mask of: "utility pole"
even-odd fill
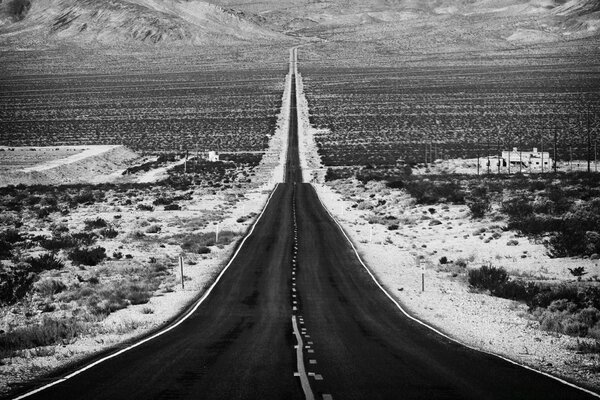
[[[510,135],[509,136],[508,145],[509,143],[508,150],[508,161],[507,165],[508,169],[508,173],[510,176],[511,171],[511,167],[510,169],[511,163],[511,144],[512,146]]]
[[[543,141],[543,137],[542,135],[541,142],[541,172],[544,173],[544,152]]]
[[[477,175],[481,174],[480,173],[480,138],[478,134],[477,137],[477,146],[476,150],[477,154]]]
[[[587,172],[590,173],[591,171],[591,142],[590,121],[590,106],[588,102],[587,107],[587,113],[586,117],[587,121]]]
[[[572,145],[570,142],[569,147],[570,158],[569,161],[569,169],[571,173],[572,171],[572,162],[573,158],[572,151]]]
[[[555,175],[557,172],[557,131],[556,127],[553,128],[554,136],[554,150],[553,148],[554,163],[553,167]]]
[[[489,176],[491,167],[490,162],[490,141],[489,132],[488,130],[487,141],[487,173]]]
[[[498,135],[497,144],[497,157],[498,155],[497,166],[498,174],[500,174],[500,166],[502,155],[500,145],[500,135]]]

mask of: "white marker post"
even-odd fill
[[[421,269],[421,290],[423,293],[425,288],[424,269],[424,265],[420,262],[420,258],[419,255],[417,255],[416,260],[417,267],[420,267]]]
[[[372,241],[373,231],[373,227],[374,226],[370,225],[369,236],[369,243],[373,242]]]
[[[218,242],[219,234],[219,222],[216,223],[215,240],[215,244],[219,243]]]
[[[181,279],[181,284],[183,290],[184,288],[184,268],[183,257],[181,256],[179,256],[179,260]]]

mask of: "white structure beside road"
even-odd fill
[[[527,151],[519,150],[516,147],[511,150],[506,150],[502,152],[500,157],[496,155],[480,158],[479,163],[481,168],[499,169],[498,168],[506,169],[510,168],[511,172],[519,172],[520,170],[533,171],[545,171],[550,172],[553,167],[553,161],[550,156],[550,153],[544,151],[540,152],[537,148],[533,148],[532,151]]]

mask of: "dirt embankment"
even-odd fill
[[[140,156],[125,146],[83,146],[84,150],[67,158],[56,159],[39,164],[35,164],[29,167],[15,170],[3,171],[0,175],[0,186],[23,184],[27,185],[44,184],[66,184],[71,183],[94,182],[101,176],[109,175],[128,166]]]

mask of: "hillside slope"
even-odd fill
[[[95,43],[115,45],[135,42],[153,44],[201,44],[225,42],[271,40],[282,36],[221,7],[196,0],[114,0],[108,1],[86,0],[6,0],[0,3],[0,43],[27,44],[44,43],[50,41],[69,41],[88,44]]]
[[[386,37],[394,36],[396,29],[399,36],[412,32],[421,35],[429,35],[431,30],[451,33],[456,30],[464,31],[468,35],[481,36],[484,42],[491,38],[508,44],[521,41],[536,43],[550,42],[565,39],[593,36],[600,34],[600,2],[596,0],[353,0],[320,2],[283,0],[279,1],[268,0],[260,2],[252,0],[209,0],[213,3],[258,14],[276,29],[299,36],[316,36],[326,39],[331,39],[341,34],[345,35],[352,29],[351,35],[358,33],[371,37],[374,31],[380,30]],[[451,41],[441,37],[437,41]]]

